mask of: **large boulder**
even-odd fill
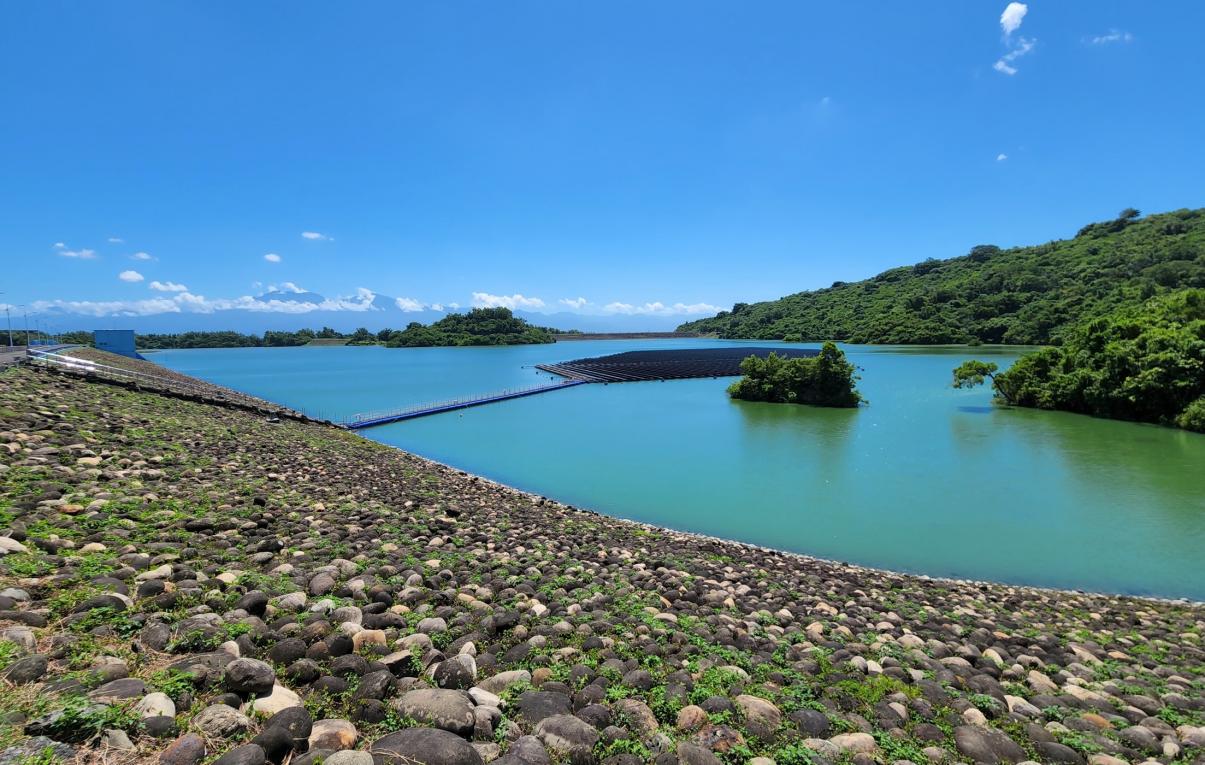
[[[335,751],[355,748],[359,735],[355,726],[350,721],[339,719],[324,719],[313,723],[308,742],[310,750],[319,749]]]
[[[226,666],[223,677],[223,683],[226,690],[235,693],[244,698],[252,696],[260,697],[272,694],[276,679],[275,671],[270,664],[254,659],[241,658],[233,660]]]
[[[302,706],[302,701],[296,692],[276,683],[268,695],[255,698],[243,705],[242,710],[245,714],[271,717],[286,709]]]
[[[9,682],[17,685],[31,683],[37,681],[46,673],[49,661],[47,657],[42,655],[32,655],[18,660],[9,666],[0,676]]]
[[[408,692],[393,701],[392,705],[398,714],[461,736],[471,736],[475,723],[472,700],[465,693],[451,690],[425,688]]]
[[[537,724],[544,719],[557,715],[565,715],[571,712],[571,698],[565,694],[548,691],[526,691],[516,699],[517,715],[531,725]]]
[[[544,719],[536,726],[535,734],[545,746],[554,760],[561,758],[569,758],[576,762],[583,758],[589,758],[599,738],[599,733],[595,728],[578,718],[568,714],[559,714]]]
[[[1026,752],[1005,734],[997,730],[981,726],[968,725],[955,728],[955,744],[959,752],[976,763],[985,763],[992,765],[999,763],[1017,763],[1027,760]]]
[[[513,685],[520,683],[529,683],[533,677],[528,670],[511,670],[498,673],[490,677],[478,681],[477,686],[495,694],[500,694]]]
[[[209,739],[220,739],[235,738],[251,728],[251,721],[238,710],[224,704],[214,704],[201,711],[197,716],[192,719],[192,725]]]
[[[455,689],[468,689],[475,683],[477,669],[475,661],[472,656],[460,654],[439,663],[435,668],[433,678],[440,688]]]
[[[782,721],[782,713],[774,704],[762,698],[750,695],[738,695],[735,700],[743,713],[747,729],[756,736],[763,739],[770,739],[775,735]]]
[[[482,758],[470,743],[450,731],[433,728],[411,728],[386,735],[371,744],[368,750],[379,765],[482,765]]]
[[[205,742],[203,738],[194,733],[187,733],[174,741],[160,753],[159,758],[160,765],[198,765],[205,757],[207,753]]]

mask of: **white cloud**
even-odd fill
[[[265,261],[272,263],[278,263],[282,261],[281,256],[275,253],[268,253],[263,256]]]
[[[431,309],[435,311],[443,312],[445,310],[443,304],[437,302],[430,305]]]
[[[446,303],[446,308],[453,310],[459,309],[462,306],[457,302]]]
[[[142,251],[137,252],[129,256],[131,260],[142,261],[150,261],[155,259],[151,255]]]
[[[474,305],[478,307],[506,307],[511,309],[522,308],[541,308],[545,306],[544,300],[534,297],[526,297],[518,293],[509,296],[503,295],[494,295],[482,292],[473,292],[472,296]]]
[[[1000,18],[1000,24],[1006,36],[1010,35],[1020,27],[1024,18],[1028,11],[1028,5],[1018,2],[1010,2],[1006,7]]]
[[[123,239],[116,237],[110,237],[106,240],[110,243],[118,244],[120,243],[124,243]]]
[[[62,300],[38,301],[33,304],[33,309],[42,312],[53,310],[99,317],[106,316],[142,316],[165,313],[180,313],[180,306],[172,299],[164,297],[133,301],[66,301]]]
[[[1107,34],[1091,37],[1088,41],[1094,45],[1106,45],[1116,43],[1122,43],[1127,44],[1133,41],[1133,36],[1131,33],[1122,31],[1115,29],[1111,29]]]
[[[270,285],[270,291],[297,293],[309,292],[307,290],[290,281],[280,283],[279,285]]]
[[[302,238],[313,241],[333,241],[333,238],[318,232],[306,231],[301,233]]]
[[[1015,75],[1018,71],[1016,67],[1012,65],[1012,62],[1032,51],[1036,43],[1036,40],[1024,38],[1020,38],[1016,47],[996,61],[993,68],[997,71],[1010,76]]]
[[[396,306],[403,312],[417,312],[425,310],[426,306],[419,301],[409,298],[400,297],[395,299]],[[437,310],[441,310],[439,307],[433,306]]]
[[[90,249],[68,250],[60,248],[57,254],[63,257],[82,259],[94,259],[98,257],[95,251]]]
[[[1008,155],[1004,153],[999,153],[996,158],[996,162],[1002,162],[1008,160]]]
[[[559,299],[559,303],[568,307],[579,310],[588,304],[588,300],[582,297],[569,299],[565,298]]]
[[[243,296],[231,299],[221,298],[213,299],[183,291],[171,295],[142,300],[124,301],[38,301],[30,307],[39,312],[55,311],[99,317],[108,316],[143,316],[167,313],[210,313],[229,310],[243,310],[268,313],[303,314],[319,311],[365,312],[375,310],[372,304],[375,293],[362,287],[352,296],[325,299],[319,302],[302,302],[276,296]]]
[[[126,270],[121,272],[118,276],[120,280],[131,283],[135,283],[143,281],[144,279],[143,275],[136,271],[132,270]]]
[[[164,292],[187,292],[188,288],[184,285],[169,281],[165,282],[156,281],[149,282],[149,288],[153,290]]]
[[[66,246],[64,242],[57,242],[52,245],[56,248],[61,249],[65,248]]]
[[[616,302],[610,303],[603,307],[605,312],[629,315],[672,315],[713,314],[723,310],[718,306],[703,303],[685,304],[680,302],[669,305],[656,301],[638,305]]]

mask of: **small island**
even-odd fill
[[[510,309],[503,307],[491,308],[473,308],[466,314],[450,314],[428,326],[414,321],[403,330],[392,332],[385,340],[386,347],[479,346],[537,344],[555,343],[554,334],[561,331],[552,328],[536,326],[520,318],[515,317]]]
[[[734,399],[777,403],[787,403],[834,407],[856,407],[864,400],[856,389],[856,368],[833,342],[825,342],[817,356],[786,358],[772,352],[763,358],[752,354],[741,362],[741,371],[744,376],[728,388],[728,395]]]

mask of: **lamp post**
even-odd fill
[[[10,306],[5,302],[5,309],[8,332],[8,347],[12,348],[13,344],[12,337],[12,332],[10,310]],[[5,294],[0,291],[0,295]]]

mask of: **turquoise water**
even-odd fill
[[[952,368],[967,357],[989,358],[1006,367],[1021,350],[851,346],[845,352],[863,370],[860,388],[871,404],[853,411],[729,401],[723,390],[731,379],[590,385],[362,431],[365,436],[531,491],[616,516],[872,566],[910,572],[1089,590],[1205,599],[1205,435],[1059,413],[992,407],[987,390],[959,391],[949,387]],[[635,349],[725,344],[721,341],[585,341],[513,348],[309,348],[166,351],[148,357],[173,369],[330,418],[547,381],[530,365]]]

